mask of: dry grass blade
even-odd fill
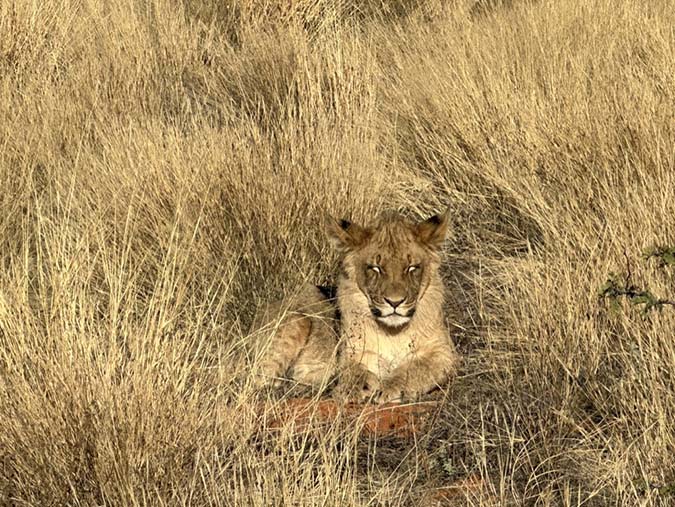
[[[346,505],[418,505],[431,490],[456,491],[466,505],[667,505],[673,502],[675,439],[675,314],[669,307],[642,317],[621,300],[614,310],[596,295],[610,272],[622,273],[628,257],[635,286],[666,299],[674,294],[675,271],[669,261],[675,241],[675,38],[671,0],[355,1],[281,0],[109,0],[0,1],[0,505]],[[340,415],[347,427],[320,423],[337,413],[329,401],[312,402],[293,416],[306,431],[264,431],[251,379],[255,365],[248,328],[259,305],[293,293],[305,282],[329,284],[335,280],[336,256],[324,236],[326,215],[366,222],[385,210],[420,216],[448,207],[452,210],[452,231],[443,272],[448,294],[448,322],[464,359],[459,378],[438,397],[431,420],[410,409]],[[395,427],[416,426],[402,438],[386,434],[393,417]],[[640,253],[655,245],[654,260],[639,261]],[[265,409],[273,420],[290,402]]]

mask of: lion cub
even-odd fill
[[[285,313],[279,303],[267,312],[264,320],[277,322],[269,347],[262,355],[262,373],[268,380],[286,376],[299,382],[319,386],[328,381],[337,370],[338,384],[334,393],[337,397],[358,400],[371,399],[380,403],[401,401],[415,398],[446,382],[455,371],[458,358],[444,322],[443,311],[444,288],[439,272],[441,247],[447,232],[448,212],[416,224],[401,219],[386,220],[373,227],[362,227],[344,220],[330,222],[328,230],[329,236],[342,254],[342,265],[337,288],[337,309],[324,289],[311,286],[285,305]],[[336,317],[339,321],[339,333],[333,327]]]

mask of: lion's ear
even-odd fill
[[[421,242],[435,248],[440,249],[445,239],[448,227],[450,211],[448,208],[443,214],[435,215],[417,224],[416,229],[417,236]]]
[[[328,237],[340,251],[348,251],[363,245],[368,239],[370,235],[369,230],[344,219],[338,220],[329,217],[327,229]]]

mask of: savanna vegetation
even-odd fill
[[[670,505],[675,501],[675,309],[665,303],[644,312],[627,290],[667,301],[675,298],[675,268],[664,255],[675,241],[675,11],[671,0],[520,0],[506,1],[364,0],[6,0],[0,3],[0,504],[10,506],[93,505],[345,505]],[[410,439],[372,438],[340,423],[311,427],[300,436],[292,430],[264,431],[258,394],[252,388],[249,326],[260,303],[287,295],[306,282],[334,282],[338,258],[323,234],[329,214],[366,223],[384,211],[422,217],[450,206],[453,220],[444,263],[449,327],[463,361],[457,380],[435,396],[440,402],[430,428]],[[436,490],[471,480],[474,486],[456,495],[435,495]],[[663,259],[641,257],[650,248]]]

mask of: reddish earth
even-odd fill
[[[262,403],[257,410],[264,428],[273,431],[289,430],[296,433],[301,433],[311,428],[330,427],[340,420],[340,424],[359,428],[361,434],[369,436],[393,436],[401,438],[411,438],[427,429],[438,405],[436,401],[407,404],[372,405],[355,403],[343,405],[331,400],[317,400],[306,398],[296,398],[281,401]],[[478,474],[472,474],[446,486],[427,490],[420,499],[419,506],[430,507],[448,507],[464,505],[475,502],[485,505],[498,505],[487,484]]]
[[[407,404],[388,404],[384,405],[352,404],[341,405],[333,400],[316,400],[304,398],[298,398],[263,404],[260,408],[261,419],[266,427],[271,430],[278,430],[292,427],[294,431],[301,432],[312,426],[330,425],[340,418],[343,422],[352,423],[361,428],[361,433],[366,435],[411,437],[425,429],[433,413],[433,409],[437,406],[437,402],[427,402]]]

